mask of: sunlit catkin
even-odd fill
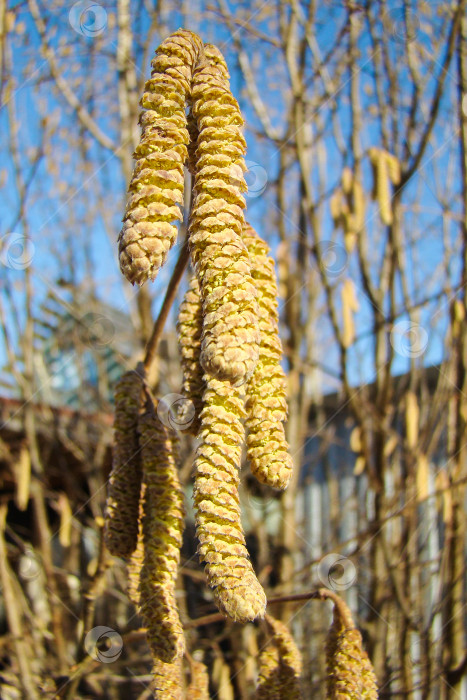
[[[250,259],[252,275],[258,294],[258,325],[260,332],[260,342],[259,359],[246,388],[247,432],[247,454],[252,472],[259,481],[277,489],[285,489],[291,479],[293,463],[289,453],[283,424],[287,416],[286,383],[284,372],[281,366],[282,348],[278,331],[277,288],[274,261],[268,254],[269,250],[268,246],[248,223],[244,225],[243,237]]]
[[[118,239],[120,266],[123,273],[130,282],[140,284],[156,276],[176,238],[177,228],[173,221],[183,218],[179,207],[183,204],[184,174],[183,168],[187,155],[188,134],[185,106],[190,91],[192,72],[202,50],[201,39],[191,32],[179,30],[166,39],[157,50],[152,66],[151,79],[146,83],[141,103],[144,110],[139,117],[143,135],[135,152],[136,163],[129,187],[129,196],[122,229]]]
[[[185,700],[183,688],[183,674],[182,659],[178,658],[172,663],[165,663],[159,660],[155,661],[153,667],[153,677],[151,687],[155,700]]]
[[[203,370],[200,363],[202,324],[202,307],[197,277],[193,276],[190,281],[179,310],[177,326],[179,347],[183,374],[182,393],[191,402],[190,407],[194,407],[194,418],[189,427],[189,431],[196,436],[200,423],[199,418],[202,407],[202,396],[204,389]]]
[[[134,370],[124,374],[116,385],[115,394],[115,410],[113,456],[113,464],[108,486],[105,529],[105,542],[108,549],[115,556],[129,557],[136,547],[138,534],[138,519],[142,472],[140,450],[138,440],[137,427],[139,404],[143,383],[142,377]]]
[[[244,170],[245,141],[241,131],[243,120],[238,105],[229,88],[228,75],[221,54],[208,50],[208,59],[195,69],[193,78],[192,109],[199,131],[196,153],[196,172],[194,186],[194,199],[189,229],[189,245],[199,283],[203,305],[203,329],[201,363],[207,372],[218,379],[240,385],[251,376],[258,358],[258,342],[256,290],[251,277],[249,258],[242,240],[245,201],[242,194],[246,189]]]
[[[261,654],[259,661],[259,675],[256,696],[256,700],[280,700],[285,697],[291,700],[298,700],[302,697],[300,689],[300,678],[302,671],[301,655],[288,628],[280,621],[267,614],[265,618],[269,632],[273,635]]]
[[[139,607],[140,603],[139,583],[141,571],[144,560],[144,549],[142,523],[143,519],[143,507],[145,491],[145,483],[142,483],[139,507],[137,544],[127,564],[127,590],[128,596],[135,606]]]
[[[376,200],[378,204],[381,221],[386,225],[391,225],[393,220],[392,212],[390,182],[388,168],[387,152],[374,147],[369,150],[370,159],[372,164],[374,181],[373,196]]]
[[[178,477],[175,438],[149,409],[140,419],[138,427],[142,449],[142,458],[145,489],[143,511],[143,528],[144,560],[140,577],[140,611],[147,630],[147,639],[154,658],[169,664],[184,653],[184,636],[175,599],[175,586],[182,542],[184,511],[184,496]]]
[[[345,698],[352,700],[374,700],[378,699],[378,693],[375,674],[369,658],[362,646],[362,640],[360,632],[356,629],[349,610],[343,601],[339,599],[334,605],[333,622],[329,630],[326,645],[327,677],[327,700],[341,700]]]
[[[206,388],[203,398],[204,407],[201,414],[200,443],[197,450],[195,462],[195,484],[193,493],[200,560],[206,562],[205,568],[209,585],[214,589],[214,595],[220,610],[235,621],[246,622],[265,615],[266,596],[255,575],[246,547],[241,521],[238,488],[242,446],[244,441],[244,400],[242,387],[235,388],[228,383],[206,376]]]

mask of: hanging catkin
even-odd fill
[[[191,680],[186,693],[186,700],[210,700],[209,689],[209,678],[208,671],[204,663],[194,660],[191,663]]]
[[[147,639],[154,658],[170,664],[184,652],[184,635],[179,616],[175,598],[175,586],[182,542],[184,511],[184,495],[178,478],[175,437],[155,416],[152,410],[148,410],[140,419],[138,427],[142,449],[142,458],[145,487],[142,528],[143,532],[144,560],[141,571],[139,592],[140,596],[141,615],[147,628]]]
[[[127,564],[127,592],[130,599],[136,607],[140,607],[140,602],[139,585],[141,570],[144,560],[144,549],[142,523],[143,519],[143,506],[146,487],[144,482],[142,483],[139,507],[137,544]]]
[[[197,450],[195,462],[195,483],[193,495],[199,544],[198,551],[201,560],[206,562],[206,572],[209,585],[214,589],[214,595],[220,610],[235,621],[245,622],[264,615],[266,604],[266,596],[256,577],[247,552],[241,521],[238,490],[242,445],[244,441],[244,429],[242,421],[245,415],[244,408],[243,387],[235,387],[206,375],[206,388],[203,398],[204,407],[201,414],[200,444]]]
[[[219,379],[241,384],[251,376],[258,358],[258,343],[256,291],[251,276],[249,258],[242,240],[244,198],[241,193],[247,189],[243,175],[244,169],[245,140],[241,132],[243,121],[237,102],[230,92],[228,77],[220,52],[208,49],[209,60],[200,63],[193,75],[192,108],[199,132],[196,153],[196,173],[194,187],[194,199],[189,229],[189,245],[199,283],[203,306],[203,329],[201,363],[206,372]]]
[[[360,632],[356,629],[349,609],[342,600],[334,600],[333,622],[329,630],[326,645],[327,677],[327,700],[340,700],[345,697],[351,700],[374,700],[378,699],[378,693],[375,674],[369,658],[362,646],[362,640]]]
[[[300,678],[302,671],[301,655],[286,625],[269,615],[265,615],[265,619],[269,632],[273,635],[260,655],[258,684],[256,694],[256,700],[280,700],[284,698],[291,700],[298,700],[302,697],[300,689]]]
[[[183,683],[183,676],[182,659],[178,658],[172,663],[165,663],[159,660],[155,661],[153,667],[153,678],[151,684],[151,688],[155,700],[184,700]]]
[[[387,153],[386,151],[374,147],[369,150],[370,159],[373,169],[374,184],[373,191],[373,196],[378,202],[380,218],[385,225],[391,225],[393,219],[391,201],[391,194],[389,180]]]
[[[178,338],[183,374],[182,393],[194,405],[194,418],[189,427],[189,432],[196,436],[200,425],[199,417],[202,409],[202,397],[204,389],[203,370],[200,363],[202,324],[202,308],[197,277],[193,276],[190,281],[179,310],[177,326]]]
[[[187,155],[188,134],[185,107],[191,84],[192,71],[202,50],[201,39],[191,32],[179,30],[166,39],[159,47],[153,60],[151,79],[146,83],[141,103],[144,109],[140,116],[142,134],[140,142],[135,152],[136,163],[129,187],[129,196],[122,229],[118,240],[121,271],[130,282],[140,284],[155,278],[177,236],[177,228],[173,221],[183,218],[179,207],[183,205],[184,173],[183,168]]]
[[[252,472],[259,481],[277,489],[286,489],[291,476],[293,464],[289,454],[283,424],[287,417],[286,384],[284,372],[281,366],[282,348],[278,332],[277,289],[274,261],[268,254],[269,250],[268,246],[247,222],[243,232],[243,239],[250,257],[252,275],[258,294],[258,324],[260,331],[260,345],[259,358],[252,376],[248,382],[246,390],[247,429],[247,454]]]
[[[144,380],[137,372],[131,371],[124,374],[116,385],[115,394],[115,412],[112,472],[109,479],[106,509],[105,542],[108,549],[114,556],[129,557],[136,547],[138,534],[138,519],[142,472],[137,430],[139,402]]]

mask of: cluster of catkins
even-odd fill
[[[184,165],[192,172],[193,196],[187,236],[193,273],[179,311],[178,329],[183,371],[183,392],[195,408],[190,430],[198,439],[195,461],[194,503],[200,559],[205,562],[206,575],[220,610],[234,621],[248,622],[265,616],[266,596],[250,562],[240,518],[239,473],[244,444],[253,474],[263,483],[277,489],[286,488],[293,470],[284,431],[287,409],[278,330],[277,289],[273,262],[266,244],[244,219],[245,199],[243,117],[230,90],[227,66],[221,52],[189,31],[179,30],[161,44],[153,61],[151,78],[145,84],[141,115],[142,137],[135,153],[136,163],[129,187],[128,202],[118,243],[121,270],[130,282],[139,284],[154,279],[176,240],[177,230],[174,220],[182,218],[181,206],[184,201]],[[175,682],[184,650],[184,637],[174,597],[184,518],[183,494],[177,473],[177,435],[161,423],[141,366],[123,376],[116,389],[115,448],[107,501],[106,542],[111,554],[129,558],[129,591],[143,618],[155,663],[155,688],[167,698],[178,697],[166,684]]]

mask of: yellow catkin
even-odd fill
[[[400,163],[397,157],[389,152],[385,152],[388,174],[391,181],[396,186],[400,184],[401,178],[401,172]]]
[[[419,419],[420,411],[417,396],[414,391],[408,391],[406,395],[406,413],[405,417],[406,427],[406,436],[407,446],[411,449],[416,449],[419,439]]]
[[[365,197],[363,188],[360,182],[354,177],[352,191],[352,205],[354,221],[354,225],[356,233],[360,233],[365,224]]]
[[[258,679],[255,696],[255,700],[281,700],[279,685],[280,661],[278,648],[270,641],[261,651],[258,661]]]
[[[200,363],[201,340],[202,330],[202,307],[197,277],[193,276],[190,281],[179,310],[177,326],[179,347],[181,355],[181,361],[183,373],[182,392],[184,396],[192,402],[194,409],[194,418],[188,429],[190,433],[197,435],[200,424],[199,418],[202,408],[202,397],[204,389],[203,370]]]
[[[385,225],[391,225],[393,220],[392,213],[390,183],[388,170],[387,153],[386,151],[373,147],[369,151],[370,158],[373,169],[374,184],[373,189],[373,197],[377,200],[379,208],[379,212],[381,220]]]
[[[250,257],[252,275],[258,294],[258,324],[260,331],[260,345],[259,358],[252,376],[248,382],[246,390],[247,429],[247,454],[252,472],[259,481],[277,489],[286,489],[292,474],[293,463],[289,453],[283,424],[287,416],[286,385],[285,375],[281,366],[282,348],[278,332],[277,288],[274,261],[268,254],[269,250],[268,246],[248,223],[244,226],[243,239]]]
[[[140,284],[155,278],[177,236],[177,227],[173,222],[182,218],[180,208],[183,204],[184,176],[183,168],[187,155],[188,134],[185,106],[190,91],[193,68],[203,50],[201,40],[192,32],[179,30],[166,39],[157,50],[152,63],[151,79],[146,82],[141,104],[144,109],[140,116],[142,131],[141,139],[134,155],[136,162],[129,187],[129,195],[121,232],[118,240],[121,271],[130,282]]]
[[[139,506],[138,529],[137,545],[130,558],[127,564],[127,592],[130,599],[136,607],[140,607],[140,601],[139,586],[141,570],[144,560],[144,549],[142,525],[143,515],[143,509],[144,497],[146,488],[143,481],[141,489],[141,493]]]
[[[177,471],[177,458],[175,437],[149,409],[140,419],[138,426],[141,441],[145,488],[142,523],[144,551],[144,559],[140,577],[140,611],[147,630],[147,639],[154,658],[169,664],[183,654],[185,643],[175,598],[175,587],[181,548],[184,517],[184,498]]]
[[[194,660],[191,663],[191,680],[186,693],[186,700],[210,700],[209,689],[209,677],[207,668],[202,662]]]
[[[153,668],[153,679],[151,684],[151,688],[155,700],[185,700],[183,677],[182,659],[181,658],[172,663],[165,663],[159,660],[155,660]]]
[[[124,374],[116,385],[115,394],[115,411],[113,457],[113,464],[108,486],[105,529],[105,543],[112,555],[125,557],[130,556],[136,547],[138,534],[138,519],[142,472],[140,451],[137,432],[139,402],[143,384],[143,379],[137,372],[131,371]]]
[[[355,339],[355,330],[354,315],[359,309],[359,304],[357,299],[353,282],[349,277],[344,282],[341,291],[343,322],[342,342],[344,347],[347,348],[351,346]]]
[[[358,629],[356,629],[349,610],[341,599],[334,605],[333,622],[328,633],[326,644],[327,681],[327,700],[341,700],[345,698],[352,700],[376,700],[378,696],[377,684],[373,668],[366,652],[363,648],[361,635]]]
[[[301,655],[290,632],[284,623],[266,614],[265,620],[272,636],[259,658],[259,676],[255,700],[278,700],[285,698],[292,700],[298,700],[302,697],[300,689],[300,678],[302,671],[302,664]]]
[[[241,384],[251,376],[258,358],[258,341],[256,291],[252,280],[248,255],[242,240],[245,201],[242,193],[247,189],[243,174],[245,169],[244,156],[246,146],[242,131],[243,120],[238,105],[229,88],[228,77],[221,54],[208,50],[208,60],[199,64],[193,75],[192,108],[199,132],[196,153],[196,173],[194,185],[194,199],[189,229],[189,242],[192,259],[200,285],[203,308],[203,329],[201,363],[206,372],[219,379]]]
[[[240,505],[238,492],[239,472],[244,434],[243,419],[245,415],[244,406],[243,387],[233,387],[227,382],[223,382],[206,375],[206,388],[203,398],[204,407],[201,414],[200,444],[197,449],[195,464],[195,484],[193,493],[200,560],[206,562],[206,572],[209,585],[214,589],[214,595],[219,609],[233,620],[244,622],[265,616],[266,596],[255,575],[247,550],[241,522]]]

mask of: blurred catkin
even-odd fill
[[[202,330],[202,307],[197,277],[193,276],[190,281],[179,310],[177,326],[179,344],[183,374],[182,392],[185,397],[192,402],[195,412],[195,417],[189,428],[189,432],[194,435],[198,433],[200,422],[199,418],[202,408],[202,397],[204,389],[203,370],[200,363],[201,340]]]
[[[151,79],[146,82],[141,103],[143,110],[140,116],[142,131],[141,139],[134,155],[136,163],[129,187],[129,196],[121,232],[118,240],[121,271],[129,281],[140,285],[156,276],[176,238],[177,228],[173,221],[182,218],[179,206],[183,205],[184,173],[183,169],[187,154],[188,134],[185,106],[190,90],[193,69],[203,49],[201,40],[192,32],[179,30],[167,38],[159,47],[153,60]]]
[[[241,384],[251,376],[258,358],[258,342],[256,290],[252,280],[248,255],[242,240],[245,201],[242,193],[247,189],[243,174],[245,166],[243,157],[246,145],[242,132],[243,119],[237,103],[230,90],[225,63],[220,52],[212,47],[206,47],[207,59],[193,71],[192,110],[198,128],[193,205],[189,229],[189,242],[192,259],[198,278],[203,305],[203,327],[201,363],[206,372],[219,379]]]
[[[329,630],[326,645],[327,679],[327,700],[341,700],[345,698],[352,700],[376,700],[378,696],[377,684],[373,668],[366,652],[363,648],[361,634],[354,624],[350,611],[343,601],[339,599],[334,601],[333,622]]]
[[[243,387],[236,387],[206,375],[206,388],[203,398],[204,407],[201,414],[201,428],[198,436],[200,440],[195,459],[195,483],[193,495],[199,544],[198,551],[201,560],[207,563],[205,568],[209,585],[214,589],[214,595],[220,610],[235,621],[244,622],[265,616],[266,596],[256,577],[249,558],[241,522],[238,488],[242,446],[244,441],[244,429],[242,421],[245,415]]]
[[[140,419],[138,426],[141,441],[145,488],[142,527],[143,531],[144,559],[140,577],[140,611],[147,630],[147,639],[154,658],[169,664],[183,654],[185,646],[183,630],[180,621],[175,596],[175,590],[182,538],[184,515],[184,498],[177,471],[177,455],[175,437],[149,409]]]
[[[129,557],[136,548],[138,533],[138,516],[142,474],[141,459],[137,430],[139,403],[143,385],[143,378],[136,371],[129,371],[121,377],[115,388],[115,410],[113,456],[113,464],[109,482],[106,509],[105,542],[108,549],[114,556]]]
[[[281,366],[282,348],[278,331],[277,288],[274,261],[268,254],[269,250],[268,246],[247,222],[243,232],[243,239],[249,255],[252,275],[258,294],[258,324],[260,332],[260,346],[258,362],[246,388],[247,433],[247,454],[252,472],[260,482],[278,489],[285,489],[291,479],[293,463],[289,453],[283,424],[287,417],[286,384],[284,372]]]
[[[172,663],[165,663],[159,660],[155,661],[153,667],[153,679],[151,684],[151,688],[155,700],[185,700],[183,688],[183,674],[182,659],[178,658]]]
[[[186,692],[186,700],[210,700],[209,689],[209,677],[207,668],[204,663],[194,660],[191,663],[191,680]]]
[[[382,222],[386,225],[391,225],[393,220],[390,185],[390,181],[396,185],[400,183],[400,167],[399,162],[395,156],[382,149],[374,147],[369,150],[370,159],[373,169],[374,184],[373,191],[373,197],[377,200],[379,207],[379,211]]]
[[[301,655],[290,632],[284,623],[266,614],[265,619],[269,632],[272,633],[272,637],[262,652],[259,659],[259,674],[255,700],[280,700],[284,698],[291,700],[298,700],[302,697],[300,689],[300,678],[302,671]]]

